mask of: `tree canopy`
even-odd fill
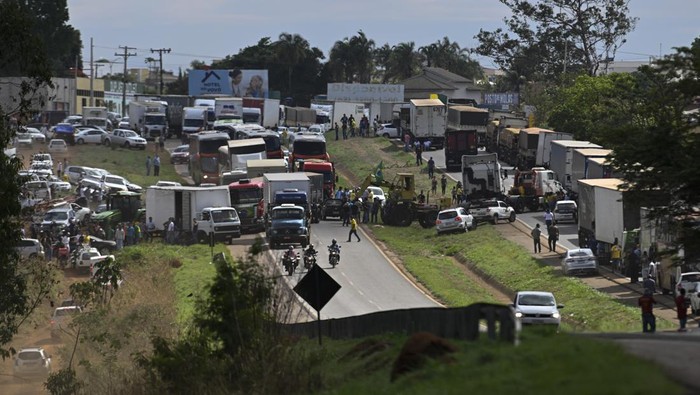
[[[624,36],[634,29],[637,19],[629,16],[628,0],[499,0],[511,9],[513,15],[504,19],[507,31],[501,28],[491,31],[480,30],[476,37],[480,44],[475,50],[478,54],[490,57],[502,68],[530,80],[547,79],[565,71],[582,72],[589,75],[595,75],[601,66],[609,59],[614,58],[616,52],[625,41]]]

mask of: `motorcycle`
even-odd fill
[[[57,259],[62,270],[67,266],[70,256],[69,248],[62,243],[58,242],[53,245],[54,252],[53,254]]]
[[[295,254],[291,255],[287,253],[285,253],[282,263],[284,268],[290,276],[293,274],[296,269],[298,265],[298,256]]]
[[[329,246],[328,251],[329,249],[329,262],[332,266],[333,268],[339,263],[340,255],[340,249],[339,245],[338,248],[333,248]]]
[[[304,267],[306,270],[310,270],[316,263],[316,258],[317,252],[312,252],[314,253],[305,253],[304,256]]]

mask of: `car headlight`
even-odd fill
[[[556,312],[552,314],[552,317],[556,319],[560,319],[560,314],[557,312]]]
[[[523,314],[520,312],[516,312],[515,315],[516,318],[522,318]]]

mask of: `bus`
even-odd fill
[[[290,156],[290,169],[294,169],[297,168],[297,162],[301,160],[312,159],[320,159],[327,162],[330,162],[330,156],[326,150],[326,142],[325,137],[316,135],[297,135],[293,140]]]
[[[257,159],[267,159],[266,152],[266,146],[265,141],[261,138],[250,138],[241,140],[229,140],[225,145],[218,147],[220,173],[246,169],[248,160]]]
[[[196,186],[202,183],[212,183],[217,184],[219,180],[219,148],[227,145],[229,138],[228,133],[210,131],[206,132],[193,133],[189,135],[189,172]]]
[[[228,184],[231,201],[231,206],[235,208],[241,220],[241,232],[260,231],[264,230],[264,213],[263,190],[264,183],[262,176],[250,179],[244,179]]]

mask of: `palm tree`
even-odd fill
[[[354,66],[354,73],[359,81],[362,83],[369,83],[371,80],[371,76],[373,68],[373,56],[375,44],[374,40],[368,39],[363,31],[359,30],[357,35],[349,39],[350,52]]]
[[[292,78],[293,67],[303,60],[310,48],[309,42],[301,36],[297,34],[281,33],[277,41],[273,43],[273,48],[277,59],[280,63],[288,65],[288,92],[291,92]]]
[[[330,51],[328,66],[332,79],[336,81],[344,81],[352,84],[352,57],[350,51],[349,40],[346,36],[342,41],[336,41]]]
[[[387,70],[386,72],[387,80],[398,81],[406,79],[414,75],[420,69],[420,54],[416,51],[414,42],[407,42],[403,43],[400,43],[392,48],[387,64]]]

